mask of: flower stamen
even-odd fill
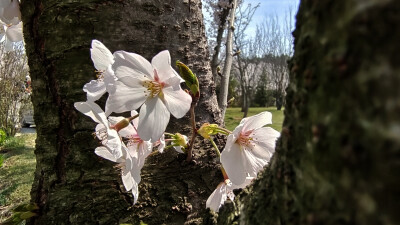
[[[240,145],[241,146],[249,147],[253,147],[255,145],[252,143],[253,139],[254,138],[250,137],[252,133],[253,130],[249,130],[245,132],[241,132],[237,140],[236,139],[236,143]]]
[[[96,74],[97,81],[102,82],[104,79],[104,72],[106,71],[102,70],[95,70],[95,74]]]

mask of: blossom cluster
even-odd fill
[[[77,110],[93,119],[98,124],[95,129],[96,136],[103,145],[95,149],[96,154],[106,159],[119,164],[125,189],[132,192],[136,203],[138,196],[138,185],[141,179],[140,172],[146,158],[152,151],[153,147],[158,147],[158,151],[162,153],[167,141],[180,153],[187,142],[187,138],[182,135],[170,134],[170,139],[165,139],[164,133],[171,114],[177,118],[181,118],[188,112],[191,102],[191,96],[181,89],[180,84],[183,80],[171,66],[170,55],[168,51],[162,51],[153,58],[151,63],[138,54],[122,51],[112,53],[99,41],[93,39],[90,51],[97,78],[84,85],[83,89],[87,94],[87,102],[76,102],[74,105]],[[104,111],[95,102],[107,92],[108,96]],[[122,113],[130,112],[132,116],[128,118],[109,116],[113,113]],[[135,110],[140,108],[140,114]]]
[[[23,37],[22,30],[23,25],[21,19],[21,13],[19,7],[19,0],[1,0],[0,3],[0,43],[5,41],[5,51],[12,51],[14,48],[14,43],[23,41]]]
[[[95,152],[98,156],[116,163],[121,170],[122,182],[126,190],[132,192],[136,203],[139,193],[138,186],[141,180],[140,173],[146,159],[152,152],[154,148],[160,152],[169,147],[173,148],[180,153],[191,154],[185,150],[193,146],[194,139],[189,141],[187,137],[179,133],[173,134],[165,132],[171,114],[177,118],[181,118],[190,110],[194,110],[195,102],[200,94],[198,80],[186,65],[178,61],[177,65],[180,69],[180,75],[172,68],[170,55],[167,50],[158,53],[150,62],[138,54],[122,51],[111,52],[99,41],[93,39],[90,51],[97,78],[84,85],[83,90],[87,96],[87,102],[76,102],[74,105],[76,109],[96,122],[95,135],[100,141],[102,145],[96,148]],[[205,123],[197,130],[194,126],[193,131],[212,142],[220,158],[221,168],[224,178],[207,200],[206,206],[217,212],[226,199],[234,199],[233,189],[246,187],[262,168],[267,165],[272,156],[279,133],[272,128],[263,126],[272,123],[272,114],[268,112],[263,112],[254,116],[243,119],[233,132],[214,124]],[[225,149],[220,153],[214,142],[212,136],[217,134],[228,135]],[[108,94],[104,111],[96,102],[107,92]],[[185,81],[190,90],[183,91],[180,84]],[[130,112],[130,117],[114,116],[125,112]]]

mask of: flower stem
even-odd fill
[[[192,130],[192,134],[191,139],[188,145],[187,152],[187,157],[186,161],[189,162],[192,160],[192,153],[195,140],[197,135],[197,131],[195,117],[195,110],[194,110],[197,104],[198,98],[199,100],[199,95],[193,96],[192,94],[192,101],[190,110],[191,120]]]
[[[219,150],[217,146],[211,137],[209,139],[213,146],[219,158],[221,157],[220,151]]]
[[[226,135],[228,135],[232,133],[233,132],[225,128],[219,127],[218,126],[218,130],[222,133]]]
[[[217,146],[213,140],[214,139],[210,138],[209,139],[213,146],[219,158],[221,158],[221,155],[219,150]],[[224,179],[224,180],[229,179],[227,174],[222,164],[221,165],[221,171],[223,175]]]

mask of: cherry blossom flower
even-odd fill
[[[239,185],[245,182],[247,176],[256,177],[258,172],[268,163],[275,150],[275,143],[280,134],[279,132],[269,127],[263,127],[264,125],[272,123],[272,114],[269,112],[263,112],[254,116],[242,119],[238,127],[236,127],[232,134],[228,136],[225,148],[221,154],[221,162],[229,178],[234,184]]]
[[[141,140],[137,133],[135,126],[137,126],[138,120],[139,119],[135,118],[126,126],[118,130],[118,134],[127,142],[126,146],[122,141],[122,155],[119,157],[114,156],[108,147],[103,146],[96,148],[95,153],[100,156],[106,159],[114,162],[119,163],[118,166],[121,170],[122,177],[122,181],[124,186],[127,191],[132,191],[134,198],[134,204],[137,200],[139,195],[138,189],[138,185],[141,180],[140,172],[144,164],[146,157],[151,153],[152,149],[152,143],[145,141]],[[114,127],[126,118],[122,117],[109,117],[108,120],[112,127]],[[132,111],[131,115],[133,116],[137,115],[137,111]]]
[[[93,62],[96,69],[98,80],[93,80],[88,83],[84,85],[83,89],[87,94],[87,99],[90,101],[95,101],[99,99],[105,92],[114,93],[115,89],[114,85],[116,78],[112,69],[111,66],[114,62],[114,58],[112,54],[100,41],[96,40],[92,40],[91,48],[90,50],[91,54],[91,58]]]
[[[119,163],[117,167],[121,169],[121,175],[122,181],[124,186],[127,191],[132,191],[134,198],[134,204],[136,203],[139,195],[138,186],[140,179],[140,172],[135,165],[134,158],[130,155],[128,150],[126,146],[122,142],[122,153],[123,153],[121,157],[115,157],[112,152],[108,147],[102,146],[95,148],[95,152],[98,156],[116,163]]]
[[[129,153],[134,159],[134,163],[138,170],[140,171],[144,164],[145,160],[147,157],[152,151],[153,144],[149,141],[143,141],[138,134],[137,126],[138,128],[139,119],[135,117],[128,126],[120,130],[119,133],[127,142],[127,145]],[[111,120],[115,121],[113,123],[119,121],[124,117],[110,117],[110,121]],[[131,116],[134,116],[138,114],[134,109],[131,113]]]
[[[181,118],[188,112],[192,100],[190,95],[181,89],[180,84],[183,81],[171,66],[170,53],[166,50],[159,53],[153,58],[151,63],[138,54],[120,51],[114,53],[115,61],[113,68],[118,79],[115,92],[110,95],[106,105],[106,114],[109,115],[112,111],[117,113],[134,110],[140,107],[140,112],[138,128],[138,133],[142,140],[154,142],[159,140],[165,130],[170,118],[170,114],[177,118]]]
[[[234,200],[235,196],[233,192],[234,189],[238,189],[243,188],[250,184],[253,179],[253,177],[247,177],[242,185],[236,185],[232,183],[229,179],[225,179],[225,181],[220,183],[214,191],[209,197],[206,202],[206,207],[211,209],[216,212],[218,212],[220,207],[221,207],[228,198],[232,201]]]
[[[121,145],[121,141],[119,136],[117,130],[112,127],[107,119],[106,115],[100,107],[95,103],[89,101],[87,102],[77,102],[73,105],[76,109],[85,115],[88,116],[98,123],[95,130],[96,135],[101,141],[103,145],[110,149],[112,153],[116,159],[120,158],[122,155]]]

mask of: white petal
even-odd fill
[[[128,138],[134,136],[138,135],[136,130],[133,126],[134,125],[130,124],[128,126],[120,130],[119,133],[122,137]]]
[[[142,106],[140,110],[138,129],[138,133],[142,140],[154,142],[160,139],[160,138],[164,132],[169,121],[170,114],[163,102],[157,97],[153,98],[149,98]]]
[[[96,40],[92,40],[90,52],[91,52],[91,58],[94,64],[94,67],[99,71],[106,71],[108,67],[114,63],[114,58],[112,54],[107,47],[104,46],[100,41]]]
[[[245,180],[247,176],[247,174],[244,167],[244,161],[245,159],[243,153],[238,144],[234,143],[233,140],[234,139],[233,134],[229,135],[226,144],[225,149],[222,151],[220,160],[229,178],[234,184],[239,185],[245,182]]]
[[[96,80],[93,80],[83,86],[83,91],[87,93],[87,100],[89,101],[93,101],[93,102],[99,99],[106,91],[106,87],[104,82]]]
[[[152,80],[154,79],[154,77],[153,72],[154,74],[153,68],[149,62],[143,57],[137,54],[123,51],[118,51],[114,53],[115,61],[115,62],[113,66],[115,73],[115,75],[119,78],[124,76],[141,77],[146,77]]]
[[[184,82],[184,80],[178,76],[175,76],[171,77],[165,81],[162,81],[165,83],[165,87],[167,87],[172,86],[173,90],[177,90],[182,89],[180,85],[180,83]]]
[[[254,155],[255,154],[259,157],[271,158],[275,150],[275,147],[277,139],[280,135],[280,133],[272,128],[268,127],[265,127],[254,130],[251,135],[251,136],[253,144],[257,147],[256,151],[254,151]],[[262,149],[263,151],[259,154],[258,149]]]
[[[114,156],[108,148],[104,146],[100,146],[95,149],[95,154],[96,154],[101,157],[110,161],[115,162],[120,162],[121,160],[121,158],[115,158]]]
[[[132,204],[136,204],[137,200],[138,200],[139,194],[138,185],[134,186],[132,189],[132,193],[134,197],[134,203]]]
[[[163,89],[164,97],[164,102],[166,106],[173,116],[177,118],[181,118],[189,111],[191,104],[192,100],[191,96],[181,89],[175,91],[171,88],[173,87],[168,87]]]
[[[170,54],[168,50],[164,50],[156,55],[157,56],[154,56],[151,63],[153,67],[157,70],[157,73],[161,82],[163,82],[171,77],[176,76],[172,67],[171,66],[171,61]]]
[[[131,174],[132,164],[131,159],[129,158],[127,158],[125,162],[125,169],[124,167],[121,171],[122,181],[124,186],[127,191],[130,191],[134,185],[134,181],[135,182]]]
[[[16,25],[13,25],[7,28],[6,33],[7,39],[8,39],[13,42],[18,42],[23,40],[22,26],[22,22],[21,22]]]
[[[107,70],[103,73],[105,86],[106,86],[106,91],[111,94],[113,94],[114,93],[116,88],[115,86],[116,78],[113,71],[111,66],[107,68]]]
[[[159,153],[163,153],[164,149],[166,145],[165,139],[165,135],[163,134],[158,142],[158,149]]]
[[[96,103],[90,102],[76,102],[75,104],[74,102],[74,107],[79,111],[85,115],[88,116],[94,120],[95,122],[108,125],[108,121],[103,111]]]
[[[150,154],[152,150],[152,146],[151,142],[145,141],[141,142],[138,147],[138,152],[137,165],[140,170],[144,165],[145,161],[145,160]]]
[[[242,148],[246,156],[245,165],[245,169],[252,177],[256,177],[258,172],[263,169],[263,167],[267,165],[271,158],[274,152],[276,140],[280,133],[269,127],[264,127],[266,128],[261,128],[254,131],[252,135],[253,140],[251,148],[246,146]]]
[[[209,197],[206,202],[206,207],[211,209],[216,212],[218,212],[220,207],[222,206],[227,199],[226,188],[226,184],[223,182],[221,182],[214,191]]]
[[[105,145],[107,147],[111,150],[111,153],[115,156],[113,157],[120,158],[123,154],[121,148],[121,140],[117,132],[117,131],[110,129],[106,132],[108,133],[107,140],[107,141]]]
[[[132,123],[135,128],[139,127],[138,126],[139,119],[137,116],[133,121],[132,119]],[[132,110],[131,113],[131,117],[135,116],[139,113],[135,110]]]
[[[176,152],[177,151],[179,153],[185,154],[184,153],[182,150],[181,146],[173,146]]]
[[[250,117],[243,119],[242,118],[241,125],[243,122],[243,129],[246,131],[263,127],[263,126],[268,124],[272,124],[272,115],[271,113],[266,111]]]
[[[108,115],[112,113],[113,112],[120,113],[133,110],[138,108],[145,102],[147,98],[144,94],[144,89],[142,88],[132,88],[125,85],[118,81],[116,83],[116,89],[114,93],[109,95],[109,96],[106,103],[106,114]]]
[[[232,183],[232,185],[228,188],[232,190],[237,189],[244,188],[251,184],[251,182],[256,178],[254,177],[246,177],[245,182],[239,185],[236,185]]]

